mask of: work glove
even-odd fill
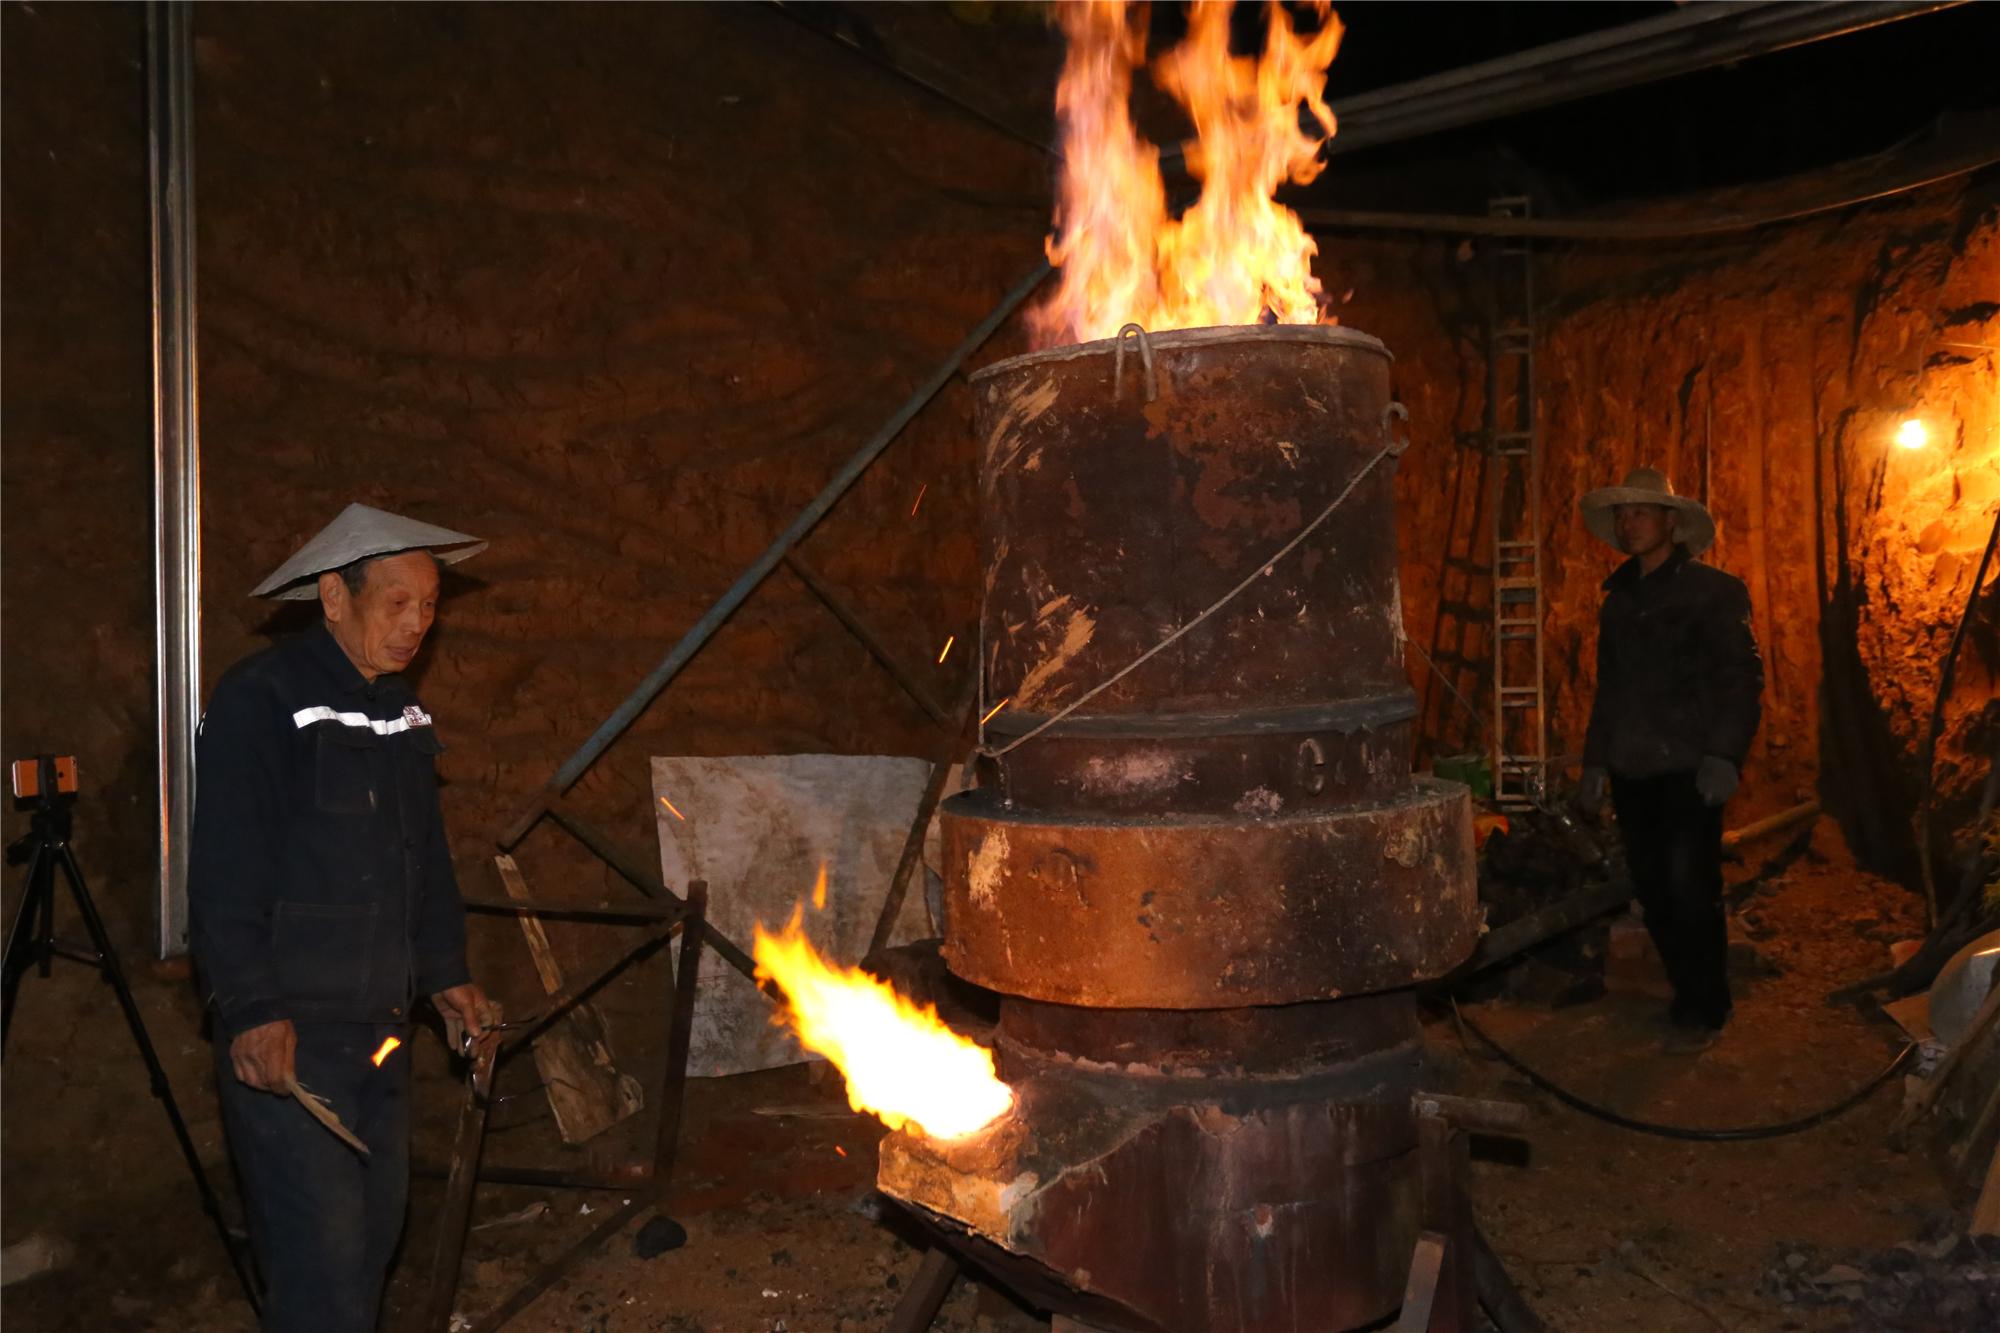
[[[1593,816],[1601,809],[1606,793],[1608,782],[1608,773],[1604,768],[1587,766],[1582,769],[1576,795],[1576,803],[1583,812]]]
[[[1718,807],[1725,803],[1737,789],[1739,782],[1738,768],[1727,760],[1714,756],[1702,758],[1695,775],[1695,784],[1700,797],[1707,806]]]

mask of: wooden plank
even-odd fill
[[[906,1289],[888,1324],[888,1333],[922,1333],[930,1328],[960,1272],[960,1265],[949,1251],[940,1246],[926,1252],[915,1277]]]
[[[456,1128],[444,1203],[439,1212],[434,1253],[426,1300],[418,1327],[425,1333],[450,1333],[464,1249],[490,1107],[489,1094],[498,1048],[493,1042],[476,1045]]]
[[[1440,1239],[1439,1270],[1434,1286],[1435,1303],[1430,1306],[1423,1327],[1430,1333],[1473,1333],[1477,1312],[1470,1239],[1472,1219],[1465,1183],[1469,1175],[1469,1138],[1439,1115],[1417,1115],[1419,1172],[1424,1234],[1434,1234]],[[1419,1254],[1425,1249],[1420,1239]]]
[[[1725,851],[1733,850],[1746,843],[1770,834],[1786,830],[1817,816],[1821,811],[1821,803],[1814,800],[1805,802],[1736,830],[1725,832],[1722,839],[1722,845]]]
[[[1425,1230],[1417,1237],[1402,1304],[1393,1333],[1427,1333],[1432,1327],[1447,1242],[1442,1234]]]
[[[606,1030],[598,1013],[587,1002],[578,1004],[532,1041],[533,1054],[563,1140],[571,1145],[585,1142],[643,1108],[645,1097],[638,1081],[616,1069]],[[523,913],[517,917],[544,990],[551,995],[561,994],[565,979],[539,916]],[[532,902],[532,895],[517,864],[509,854],[496,854],[495,865],[510,900]]]

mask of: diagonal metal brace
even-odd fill
[[[795,546],[799,544],[900,433],[1053,270],[1044,260],[1019,281],[870,439],[848,459],[839,471],[688,631],[667,655],[539,790],[498,842],[503,850],[512,850],[580,777],[656,698]]]
[[[625,853],[609,836],[582,816],[565,797],[550,802],[547,810],[560,824],[630,884],[651,898],[664,898],[677,904],[682,901],[662,880],[658,874],[641,869],[639,862]],[[755,965],[749,954],[712,927],[706,929],[706,945],[747,977],[755,981]]]
[[[904,665],[853,608],[829,586],[823,576],[795,550],[785,556],[784,563],[861,644],[934,722],[941,727],[951,725],[951,718],[919,678]]]

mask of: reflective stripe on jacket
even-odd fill
[[[279,1018],[310,1022],[394,1022],[407,1018],[412,1000],[467,981],[464,917],[438,803],[435,758],[442,750],[426,711],[398,674],[365,681],[324,625],[244,659],[226,672],[210,698],[197,741],[196,805],[189,871],[191,949],[223,1028],[230,1035]]]

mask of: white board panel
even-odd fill
[[[664,881],[677,889],[693,878],[709,882],[709,919],[728,937],[750,950],[754,923],[780,928],[804,901],[807,933],[821,953],[837,963],[857,964],[865,951],[928,775],[928,762],[913,757],[811,755],[652,758],[652,774]],[[778,1066],[808,1058],[786,1031],[771,1022],[775,1008],[745,977],[710,956],[703,963],[693,1028],[689,1074],[715,1076]],[[902,943],[932,934],[921,876],[914,878],[891,942]],[[820,864],[828,871],[827,908],[815,913],[809,899]]]

